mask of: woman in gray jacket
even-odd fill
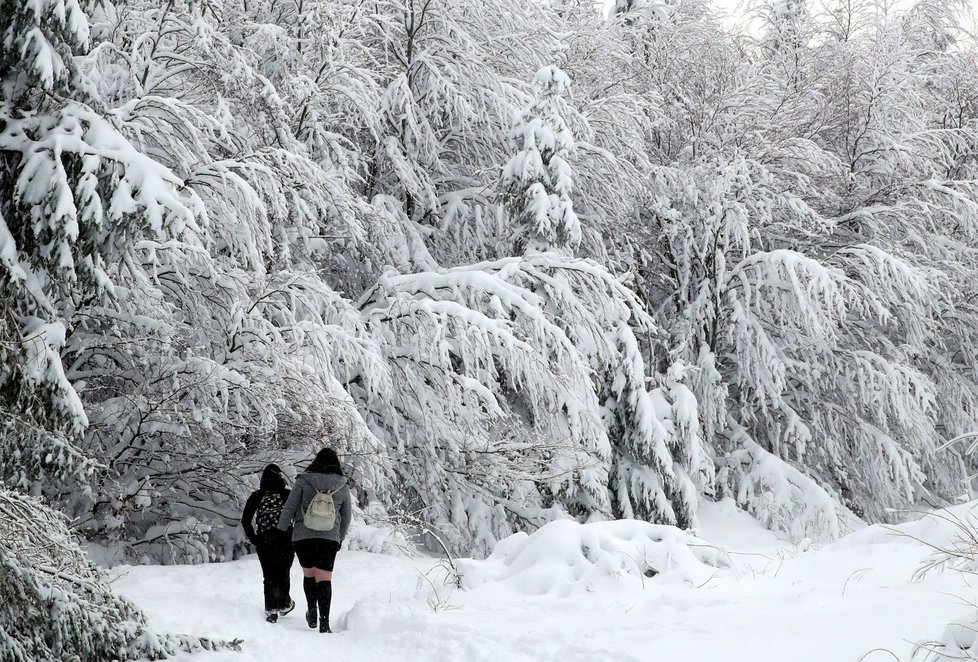
[[[292,539],[299,562],[303,569],[303,587],[307,602],[306,620],[309,628],[315,628],[318,622],[320,632],[330,633],[329,613],[332,594],[331,579],[336,555],[349,528],[352,508],[350,491],[336,452],[329,448],[323,448],[305,471],[299,475],[282,511],[278,524],[280,530],[285,531],[294,524]],[[320,514],[327,498],[327,494],[332,501],[335,522],[331,528],[324,529],[323,518]],[[310,513],[310,506],[315,498],[317,503]]]

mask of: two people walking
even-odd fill
[[[332,595],[332,575],[336,556],[349,529],[352,510],[352,497],[337,455],[331,448],[324,448],[298,477],[291,492],[286,488],[284,476],[277,465],[269,465],[263,472],[259,489],[249,497],[242,515],[242,524],[248,538],[256,547],[263,574],[266,620],[274,623],[296,606],[289,596],[289,575],[294,553],[303,569],[303,591],[307,601],[306,624],[324,633],[330,632],[329,618]]]

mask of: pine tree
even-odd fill
[[[533,252],[553,250],[570,253],[580,244],[582,236],[580,222],[574,211],[572,198],[573,180],[569,159],[574,150],[573,134],[563,117],[566,113],[562,95],[569,92],[570,80],[558,67],[551,65],[539,70],[534,79],[535,100],[523,111],[512,134],[518,150],[503,169],[501,188],[504,209],[511,220],[515,251]]]
[[[70,333],[68,317],[83,306],[112,294],[105,264],[117,259],[137,232],[161,232],[165,225],[193,220],[176,190],[179,181],[168,172],[133,149],[121,134],[97,112],[99,104],[75,63],[74,55],[83,51],[88,44],[88,24],[83,5],[74,0],[48,0],[30,4],[5,0],[0,6],[5,21],[0,49],[0,72],[4,101],[0,106],[0,320],[0,409],[5,415],[0,430],[0,455],[4,478],[21,487],[42,476],[83,478],[92,467],[72,443],[84,430],[88,421],[78,395],[66,377],[60,355]]]
[[[132,239],[143,232],[160,233],[167,226],[193,221],[176,190],[179,183],[168,171],[135,150],[99,111],[99,103],[74,61],[88,46],[87,4],[71,0],[42,0],[30,3],[1,0],[0,13],[4,18],[0,40],[0,241],[0,563],[0,656],[5,660],[34,661],[163,658],[177,651],[217,647],[213,642],[152,634],[138,608],[114,595],[103,577],[85,558],[62,516],[41,502],[9,489],[64,484],[75,487],[90,476],[96,465],[75,445],[89,423],[80,398],[66,375],[61,354],[70,338],[73,316],[113,296],[106,265],[125,257]]]
[[[156,634],[148,628],[145,616],[129,601],[114,595],[107,579],[87,558],[68,528],[66,518],[35,499],[0,487],[0,659],[11,662],[60,662],[68,659],[83,662],[100,662],[110,660],[163,659],[182,651],[216,650],[225,647],[223,643],[193,637]]]

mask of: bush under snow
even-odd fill
[[[612,588],[619,583],[643,584],[651,577],[657,582],[682,583],[695,587],[706,583],[719,569],[730,567],[724,551],[674,527],[652,524],[637,520],[620,520],[582,524],[569,520],[558,520],[545,525],[532,534],[516,533],[500,541],[489,558],[484,561],[463,560],[458,563],[462,587],[471,588],[491,582],[499,582],[528,595],[551,595],[562,597],[581,590],[591,591],[601,588]]]
[[[33,498],[0,487],[0,659],[11,662],[102,662],[106,660],[163,659],[180,651],[214,650],[226,644],[196,637],[157,634],[150,630],[141,611],[129,601],[114,595],[101,573],[87,559],[67,527],[66,518]]]

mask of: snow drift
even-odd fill
[[[725,551],[674,527],[652,524],[637,520],[622,520],[581,524],[568,520],[558,520],[544,526],[532,534],[516,533],[500,541],[489,558],[484,561],[463,560],[458,563],[462,587],[471,588],[497,581],[517,592],[529,595],[550,595],[562,597],[578,591],[591,591],[601,588],[613,589],[615,584],[644,585],[650,580],[699,586],[710,580],[719,569],[730,567]]]

